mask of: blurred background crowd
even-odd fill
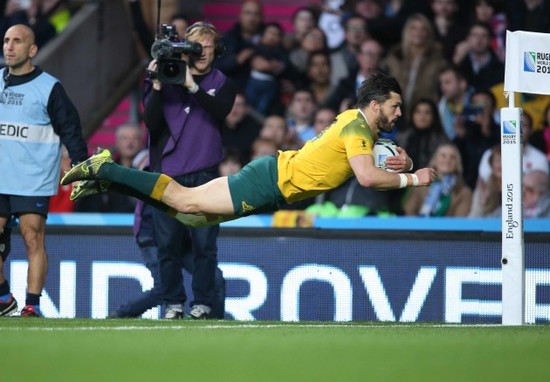
[[[421,216],[499,216],[501,200],[500,178],[505,160],[500,154],[500,108],[509,105],[503,91],[506,29],[550,33],[550,0],[369,0],[284,1],[266,0],[186,1],[164,0],[161,21],[175,25],[180,39],[184,40],[187,26],[196,21],[211,22],[223,36],[224,52],[216,58],[214,66],[233,79],[240,89],[222,130],[225,156],[219,167],[220,176],[231,174],[256,157],[276,154],[277,150],[298,148],[332,123],[338,114],[354,105],[356,90],[364,79],[381,70],[396,77],[403,90],[404,114],[394,132],[387,136],[405,149],[414,162],[414,169],[431,166],[437,169],[440,180],[431,187],[383,192],[360,187],[354,177],[339,188],[313,200],[286,207],[290,209],[306,210],[318,216],[345,217],[406,215]],[[550,96],[517,93],[516,106],[523,108],[524,215],[528,217],[550,217],[549,174],[550,146]],[[90,153],[98,145],[110,147],[120,164],[139,168],[146,157],[147,135],[141,119],[140,85],[132,94],[127,94],[100,126],[88,138]],[[2,36],[9,25],[27,23],[35,30],[40,48],[61,35],[87,2],[64,0],[0,0],[0,29]],[[106,193],[84,199],[75,204],[69,201],[70,186],[65,186],[51,203],[50,212],[134,212],[135,200],[115,193]],[[148,48],[155,37],[157,0],[125,0],[124,4],[132,30],[131,37],[144,62],[150,61]],[[65,166],[70,166],[70,158],[64,158]]]

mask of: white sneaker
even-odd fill
[[[167,306],[164,318],[167,319],[182,319],[183,317],[183,306],[180,304],[172,304]]]
[[[205,305],[194,305],[191,310],[189,314],[194,319],[208,319],[211,311],[211,308]]]

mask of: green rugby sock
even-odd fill
[[[173,179],[168,176],[163,174],[144,171],[133,169],[113,163],[106,163],[100,167],[97,176],[100,179],[108,180],[112,182],[124,185],[154,200],[160,201],[168,184]]]

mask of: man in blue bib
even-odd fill
[[[3,42],[4,59],[7,67],[0,70],[0,167],[2,171],[0,178],[0,240],[8,242],[9,228],[5,226],[13,215],[18,218],[20,230],[27,250],[28,265],[26,304],[21,311],[21,316],[40,317],[40,298],[47,274],[47,257],[45,247],[45,222],[47,217],[50,197],[57,194],[60,173],[61,145],[65,145],[74,164],[86,159],[87,149],[82,133],[78,112],[68,97],[61,83],[55,78],[33,65],[32,60],[38,51],[33,31],[27,26],[19,24],[11,27],[6,31]],[[9,285],[3,274],[3,266],[8,253],[4,250],[0,260],[0,316],[12,315],[17,309],[17,303],[10,291]]]

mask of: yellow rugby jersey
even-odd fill
[[[300,150],[279,151],[278,160],[278,186],[285,200],[290,203],[306,199],[312,197],[339,186],[353,175],[353,171],[349,163],[348,159],[354,156],[362,154],[372,154],[373,142],[373,137],[364,115],[357,109],[350,109],[338,115],[334,123],[305,144]]]

